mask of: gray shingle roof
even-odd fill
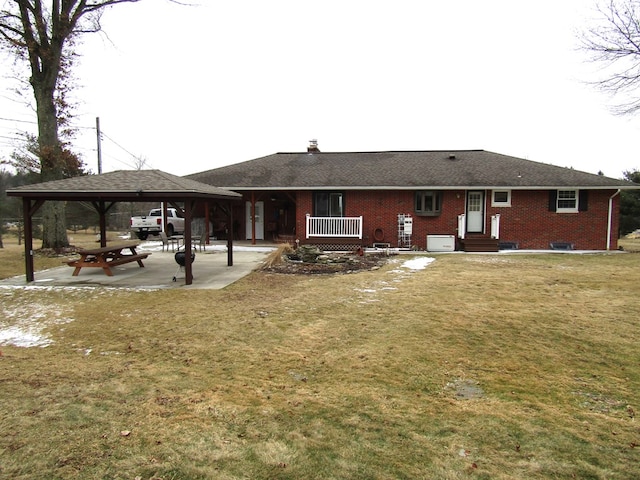
[[[57,180],[18,187],[8,191],[9,195],[33,194],[33,196],[42,196],[49,195],[75,197],[75,196],[102,195],[106,197],[137,196],[146,196],[174,198],[185,196],[212,196],[216,198],[225,198],[234,199],[241,196],[234,192],[190,179],[173,175],[157,170],[139,170],[137,171],[117,171],[96,175],[90,175]]]
[[[636,188],[640,187],[630,182],[481,150],[464,150],[460,151],[411,151],[320,153],[278,153],[264,157],[191,175],[187,178],[233,190],[255,189],[380,188],[488,188],[497,187],[521,189],[540,187],[545,188],[579,187],[584,188]]]

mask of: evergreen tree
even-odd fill
[[[621,192],[620,211],[620,234],[625,235],[634,231],[640,228],[640,190],[624,190]],[[640,184],[640,171],[636,170],[624,172],[624,179]]]

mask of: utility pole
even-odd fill
[[[96,117],[96,123],[97,141],[97,145],[98,167],[98,174],[102,174],[102,163],[101,144],[101,140],[100,121],[99,117]]]

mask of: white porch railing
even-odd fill
[[[362,239],[362,224],[363,217],[313,217],[307,214],[306,219],[306,238],[315,237],[326,237],[355,238]]]
[[[500,214],[496,214],[491,217],[491,238],[495,239],[499,239],[500,237]]]
[[[491,238],[496,239],[500,239],[500,214],[496,214],[491,217]],[[458,238],[465,239],[466,227],[466,214],[459,214],[458,217]]]
[[[466,226],[466,216],[465,214],[462,214],[458,215],[458,238],[463,239],[465,238]]]

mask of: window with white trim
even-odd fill
[[[556,208],[556,212],[561,213],[571,213],[578,212],[578,190],[557,190]]]
[[[511,207],[511,190],[493,190],[492,193],[492,198],[491,196],[492,201],[491,205],[494,207]]]

